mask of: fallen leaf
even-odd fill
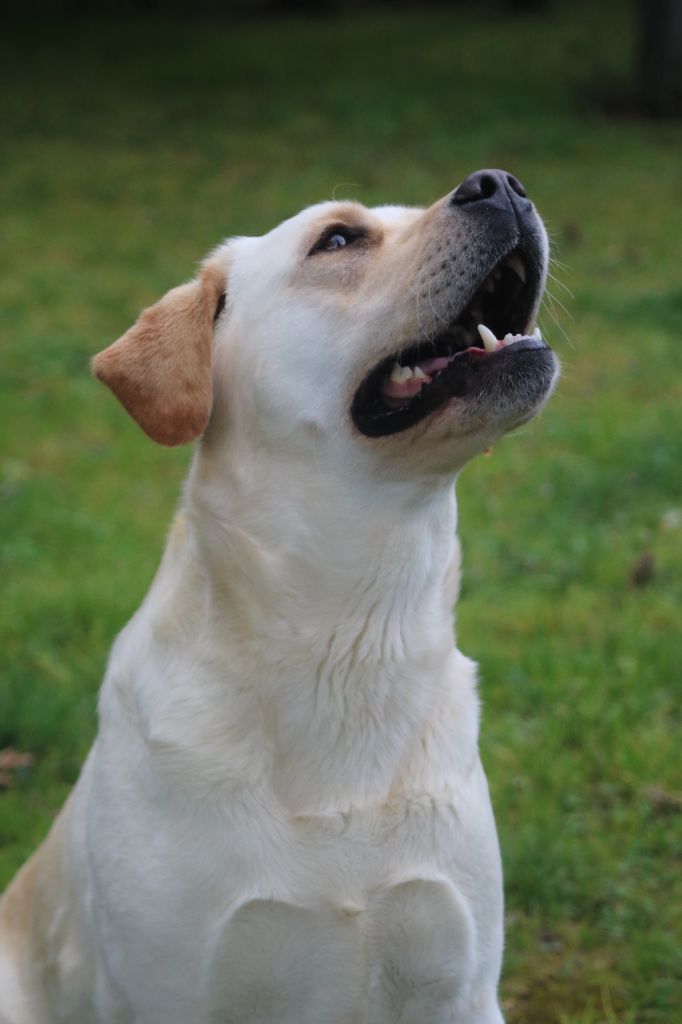
[[[17,751],[10,747],[0,750],[0,789],[8,789],[16,780],[17,774],[31,767],[35,761],[34,756],[30,753]]]

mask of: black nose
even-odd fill
[[[471,174],[456,188],[449,201],[456,206],[475,205],[485,205],[502,209],[529,209],[531,204],[523,185],[518,179],[508,172],[500,169],[483,169]]]

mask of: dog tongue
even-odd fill
[[[429,383],[431,379],[430,375],[444,369],[451,360],[447,357],[435,357],[416,364],[414,368],[400,366],[395,363],[391,375],[386,377],[382,384],[382,397],[390,407],[398,407],[418,394],[425,383]]]
[[[385,399],[393,399],[398,400],[397,404],[401,404],[419,393],[423,384],[426,382],[426,378],[418,378],[412,377],[404,381],[399,382],[387,377],[382,384],[382,397]]]

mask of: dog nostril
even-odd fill
[[[516,194],[523,198],[527,197],[526,191],[522,183],[517,178],[510,174],[507,174],[507,184]]]
[[[479,185],[480,198],[485,199],[491,197],[495,192],[497,190],[498,184],[494,177],[488,174],[483,174],[480,178],[478,183]]]
[[[477,202],[488,199],[495,194],[501,184],[494,173],[487,171],[478,171],[467,177],[456,189],[451,200],[454,204],[459,205]]]
[[[526,200],[526,192],[521,182],[510,173],[497,169],[482,169],[468,176],[455,190],[450,199],[451,204],[457,206],[488,202],[499,207],[506,206],[517,201],[515,197]]]

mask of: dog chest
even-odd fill
[[[301,906],[279,900],[255,899],[242,904],[228,920],[208,976],[208,1002],[212,1009],[211,1024],[320,1024],[383,1024],[390,1021],[445,1023],[466,996],[466,981],[471,975],[475,931],[468,911],[449,882],[416,877],[375,891],[363,904]]]
[[[114,795],[99,804],[103,815],[95,822],[102,858],[98,873],[102,894],[98,930],[106,930],[107,960],[115,979],[126,979],[131,1004],[155,1021],[162,1005],[167,1024],[195,1019],[223,1024],[371,1024],[450,1021],[478,977],[497,977],[502,893],[497,846],[481,768],[436,798],[428,793],[405,795],[379,806],[303,816],[275,814],[272,804],[254,791],[225,807],[178,803],[159,820],[150,805],[129,820],[126,844],[115,833]],[[153,991],[148,984],[152,969],[157,980]],[[123,862],[108,855],[115,848]]]

